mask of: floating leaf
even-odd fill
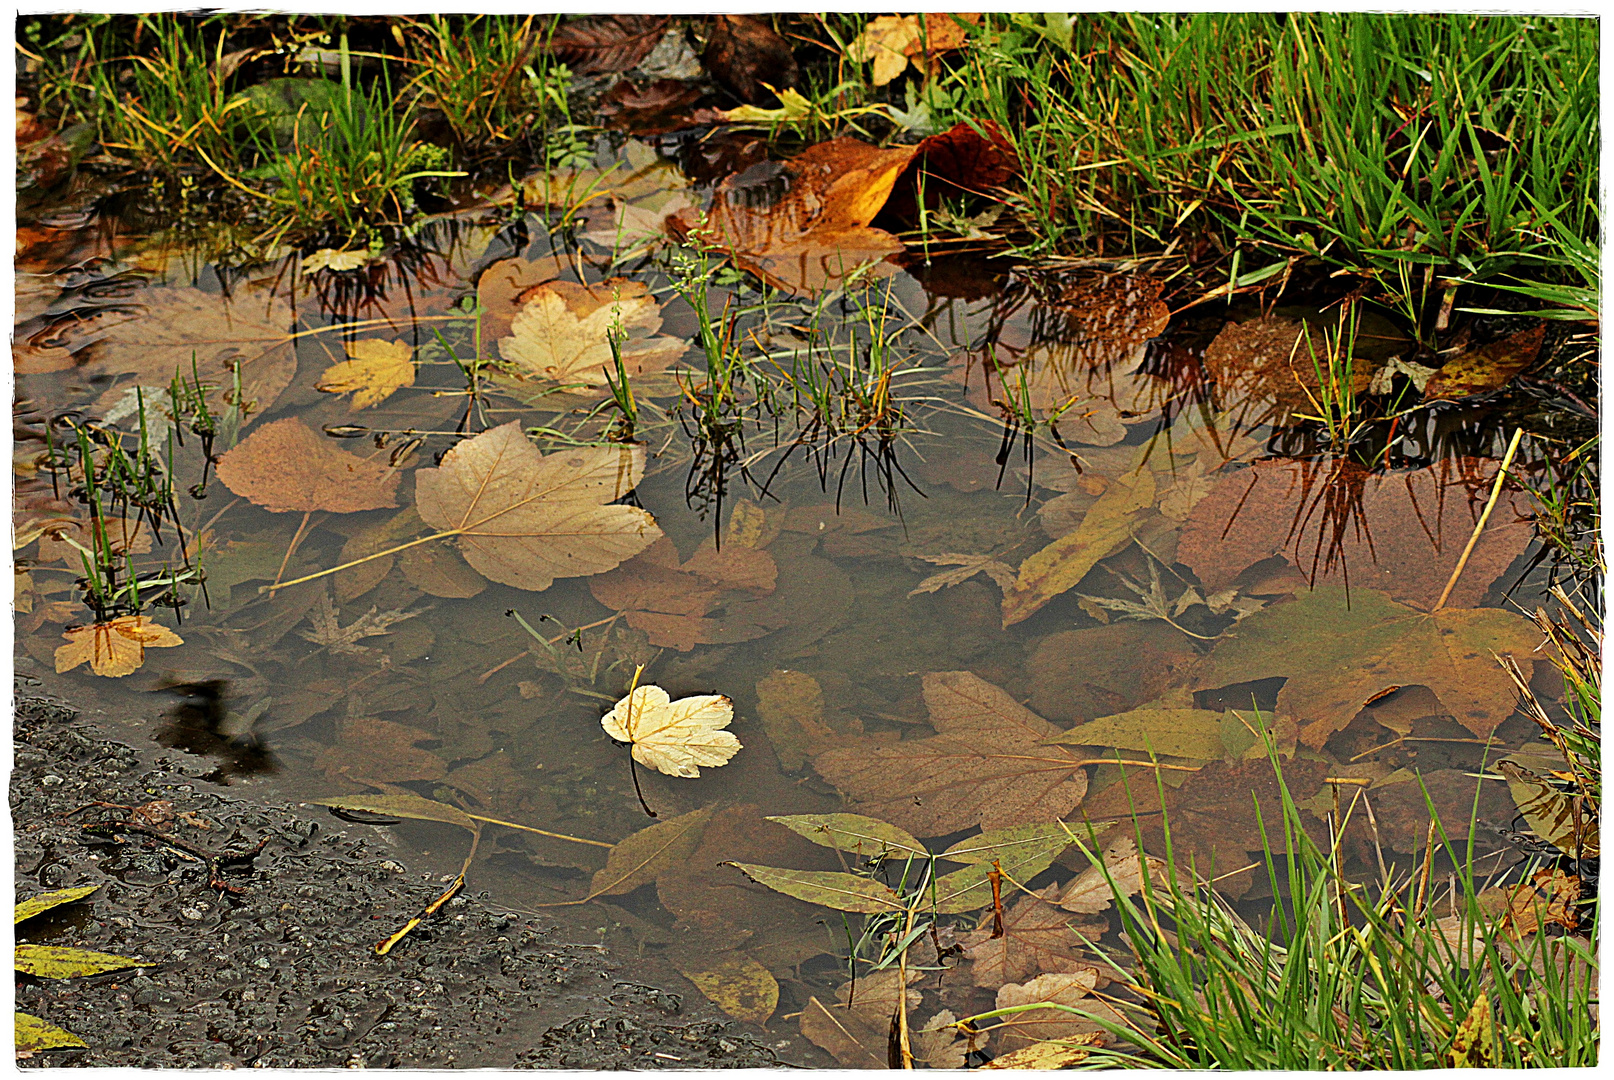
[[[388,342],[380,339],[366,339],[350,343],[345,347],[350,360],[339,362],[326,369],[314,387],[318,390],[334,394],[353,393],[349,411],[356,411],[378,404],[400,388],[414,386],[416,371],[412,347],[405,341]]]
[[[69,643],[57,648],[54,655],[55,670],[59,673],[71,670],[88,661],[94,674],[110,677],[123,677],[137,670],[144,662],[146,648],[165,648],[180,646],[184,642],[175,632],[154,622],[149,616],[120,616],[107,622],[69,629],[63,635]]]
[[[718,695],[691,696],[674,701],[659,685],[638,686],[601,719],[602,727],[611,738],[631,745],[631,755],[639,763],[670,776],[699,778],[699,766],[718,767],[729,762],[742,746],[735,734],[722,730],[733,720],[733,705],[729,698]]]
[[[915,1061],[933,1069],[963,1069],[968,1053],[976,1048],[974,1038],[965,1036],[956,1028],[957,1018],[951,1011],[943,1010],[916,1028],[910,1029],[910,1047]]]
[[[524,305],[524,297],[530,290],[561,277],[572,269],[558,256],[547,256],[531,260],[517,257],[495,262],[482,271],[477,280],[477,301],[480,311],[480,340],[483,356],[496,356],[497,342],[510,335],[512,322]]]
[[[849,1068],[888,1068],[887,1041],[892,1019],[897,1008],[915,1008],[921,1000],[921,993],[907,984],[922,978],[922,972],[909,969],[905,974],[894,967],[847,982],[837,989],[837,1001],[826,1006],[813,996],[801,1014],[800,1027],[802,1035],[831,1054],[840,1064]]]
[[[1183,528],[1176,554],[1211,591],[1231,585],[1244,569],[1279,554],[1315,585],[1335,583],[1381,590],[1396,599],[1428,610],[1439,598],[1470,538],[1490,489],[1496,462],[1458,457],[1424,469],[1379,474],[1345,461],[1326,464],[1273,459],[1219,477],[1209,495],[1195,506]],[[1503,496],[1468,560],[1447,603],[1465,608],[1480,603],[1490,586],[1528,546],[1534,534],[1525,496],[1509,494]]]
[[[571,388],[600,392],[617,375],[608,333],[621,332],[618,349],[624,370],[631,378],[664,370],[687,351],[687,342],[673,337],[651,337],[661,325],[660,307],[643,283],[614,278],[590,287],[563,281],[548,282],[522,293],[522,306],[511,323],[511,335],[499,340],[500,355],[523,377],[547,380]]]
[[[1488,736],[1514,709],[1513,683],[1492,654],[1529,658],[1540,638],[1530,619],[1502,609],[1444,609],[1431,615],[1397,603],[1375,590],[1324,585],[1292,602],[1274,605],[1240,622],[1215,647],[1198,685],[1215,687],[1282,675],[1288,678],[1278,697],[1278,712],[1310,721],[1300,730],[1304,744],[1315,749],[1352,720],[1365,703],[1388,688],[1412,685],[1428,686],[1457,721],[1479,737]]]
[[[1153,472],[1145,467],[1124,475],[1111,484],[1089,510],[1076,530],[1028,557],[1019,568],[1017,580],[1003,595],[1003,625],[1005,629],[1028,618],[1055,597],[1074,587],[1101,560],[1130,544],[1140,513],[1153,505],[1156,490]]]
[[[551,32],[539,36],[545,47],[556,60],[568,66],[575,76],[627,71],[644,59],[660,40],[670,18],[666,15],[612,15],[558,20]]]
[[[100,883],[53,891],[38,895],[17,903],[14,912],[14,923],[19,923],[42,914],[59,906],[82,899],[101,888]]]
[[[1087,790],[1087,777],[1076,754],[1040,743],[1058,733],[1055,727],[1020,705],[1004,691],[967,672],[927,673],[922,688],[936,737],[904,741],[888,747],[851,747],[828,750],[814,758],[813,768],[855,802],[920,835],[939,835],[976,825],[998,828],[1061,817],[1077,807]]]
[[[644,470],[643,447],[572,448],[544,455],[524,436],[519,422],[513,421],[455,445],[436,468],[416,472],[417,509],[423,519],[443,536],[455,536],[469,565],[493,581],[533,591],[544,591],[556,577],[583,576],[606,571],[641,551],[662,534],[649,513],[634,506],[605,505],[634,489]]]
[[[971,978],[975,985],[994,989],[1008,983],[1017,982],[1045,972],[1077,972],[1090,970],[1091,965],[1080,958],[1085,947],[1075,931],[1070,916],[1048,902],[1058,892],[1058,886],[1052,885],[1040,891],[1021,896],[1010,904],[1005,904],[1002,936],[993,937],[992,917],[984,917],[983,927],[961,938],[965,956],[972,961]],[[1095,940],[1105,927],[1080,927],[1087,938]]]
[[[300,418],[288,417],[263,426],[218,459],[217,477],[233,492],[272,512],[315,511],[346,513],[397,506],[396,490],[401,474],[382,459],[363,458],[338,448],[333,441],[312,430]]]
[[[867,858],[889,855],[901,859],[910,856],[927,860],[930,854],[919,842],[903,830],[883,821],[858,814],[838,813],[771,816],[766,819],[780,824],[815,844]]]
[[[398,566],[405,580],[428,595],[443,598],[468,598],[478,595],[486,589],[486,580],[468,566],[460,556],[449,548],[433,546],[418,546],[400,552],[397,557]]]
[[[1589,795],[1576,794],[1573,790],[1562,790],[1547,778],[1510,760],[1501,760],[1494,767],[1506,778],[1510,794],[1519,813],[1536,836],[1577,859],[1597,856],[1600,848],[1597,801]]]
[[[887,886],[870,878],[841,872],[796,870],[733,862],[724,864],[734,866],[752,880],[771,889],[810,903],[843,911],[866,913],[894,912],[907,910],[901,898]]]
[[[1544,340],[1545,324],[1539,324],[1475,349],[1463,351],[1446,362],[1424,387],[1424,400],[1454,400],[1500,388],[1535,362]]]
[[[323,269],[339,272],[356,270],[367,264],[372,259],[372,253],[367,250],[340,250],[325,248],[317,251],[301,260],[300,267],[304,273],[313,273]]]
[[[38,1051],[58,1049],[88,1049],[88,1045],[76,1036],[65,1030],[27,1013],[16,1011],[14,1015],[15,1035],[15,1050],[19,1056]]]
[[[1103,717],[1079,726],[1048,740],[1050,744],[1105,747],[1184,758],[1207,760],[1223,757],[1225,749],[1222,739],[1224,713],[1195,709],[1140,708],[1121,714]]]
[[[704,828],[715,810],[707,807],[650,826],[631,835],[612,847],[605,867],[594,874],[588,897],[623,895],[655,880],[668,868],[685,864],[699,845]]]
[[[64,979],[97,974],[145,965],[143,960],[100,952],[69,947],[16,944],[15,949],[15,967],[18,972],[42,978]]]
[[[740,952],[725,952],[693,962],[674,956],[674,964],[702,993],[729,1015],[748,1023],[764,1026],[778,1005],[779,986],[767,968]]]

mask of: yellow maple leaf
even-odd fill
[[[920,37],[918,16],[881,16],[870,21],[859,35],[846,47],[846,57],[856,62],[874,61],[872,81],[876,87],[887,85],[901,75],[908,65],[909,56]]]
[[[736,736],[724,729],[734,717],[731,699],[718,695],[694,696],[672,701],[668,693],[656,685],[645,685],[637,687],[601,719],[603,729],[615,740],[631,744],[631,754],[637,762],[667,775],[694,778],[700,775],[698,766],[716,767],[728,763],[742,746]]]
[[[524,305],[511,321],[511,336],[499,339],[500,356],[524,377],[545,379],[583,391],[603,389],[613,375],[614,361],[607,333],[620,330],[619,350],[626,373],[632,376],[664,370],[688,349],[685,340],[654,335],[661,325],[660,306],[643,283],[611,279],[590,288],[563,281],[547,282],[523,293]]]
[[[304,273],[312,273],[324,268],[334,271],[350,271],[358,269],[367,263],[371,257],[369,251],[354,251],[327,249],[319,250],[301,260],[301,268]]]
[[[55,668],[58,673],[71,670],[88,661],[95,674],[110,677],[122,677],[135,671],[143,664],[147,647],[173,647],[183,644],[183,640],[173,631],[144,616],[122,616],[108,622],[70,629],[63,634],[68,642],[55,651]]]
[[[414,385],[416,372],[412,347],[404,341],[389,342],[378,339],[366,339],[349,344],[346,349],[350,359],[328,367],[316,385],[316,389],[330,393],[354,393],[349,411],[356,411],[378,404],[399,388]]]

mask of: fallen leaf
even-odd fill
[[[1515,806],[1535,836],[1577,859],[1596,857],[1600,849],[1598,822],[1598,804],[1594,795],[1576,793],[1572,785],[1557,785],[1550,779],[1511,760],[1503,759],[1494,766],[1505,778]]]
[[[531,260],[519,257],[500,260],[486,267],[477,278],[477,303],[480,310],[480,342],[483,356],[495,355],[498,341],[510,335],[512,322],[524,305],[523,297],[531,290],[560,278],[570,270],[568,264],[555,255]]]
[[[979,14],[933,14],[881,17],[870,20],[856,38],[845,47],[845,58],[856,63],[873,62],[871,81],[875,87],[885,86],[901,75],[912,59],[916,71],[927,71],[926,59],[961,47],[967,39],[968,31],[962,23],[975,24],[979,22]]]
[[[304,274],[313,273],[323,269],[338,272],[357,270],[367,264],[373,256],[368,250],[340,250],[325,248],[317,251],[301,260],[300,267]]]
[[[89,1049],[83,1040],[67,1031],[30,1014],[15,1010],[14,1014],[15,1042],[15,1051],[19,1058],[38,1051],[60,1049]]]
[[[778,1005],[779,986],[767,968],[740,952],[726,952],[692,961],[674,954],[673,961],[678,970],[708,998],[729,1015],[750,1024],[765,1025]]]
[[[575,76],[626,71],[634,67],[649,54],[660,40],[671,17],[666,15],[600,15],[573,19],[558,18],[554,27],[547,35],[539,34],[544,46],[555,59],[569,67]]]
[[[892,234],[869,226],[916,151],[913,146],[879,149],[847,136],[812,146],[784,163],[766,162],[724,179],[714,194],[701,235],[718,245],[743,269],[788,292],[811,294],[837,287],[844,277],[865,263],[876,263],[905,248]],[[687,233],[701,224],[685,214],[674,220],[675,227]]]
[[[1438,600],[1468,542],[1488,494],[1497,465],[1487,460],[1457,457],[1423,469],[1379,474],[1348,462],[1322,463],[1272,459],[1220,476],[1209,494],[1194,507],[1183,527],[1176,554],[1212,591],[1232,584],[1242,571],[1271,556],[1280,555],[1315,585],[1334,583],[1380,590],[1400,601],[1428,609]],[[1490,586],[1530,544],[1534,533],[1525,496],[1508,493],[1500,500],[1447,601],[1451,606],[1472,607],[1484,598]]]
[[[994,1032],[994,1046],[1002,1050],[1023,1050],[1038,1044],[1064,1040],[1076,1040],[1097,1035],[1103,1038],[1109,1034],[1102,1024],[1067,1010],[1077,1009],[1125,1029],[1129,1027],[1122,1015],[1107,1003],[1089,996],[1096,984],[1098,971],[1091,967],[1080,970],[1044,973],[1024,983],[1009,983],[998,988],[994,1006],[999,1009],[1031,1005],[1050,1005],[1003,1017]]]
[[[650,826],[631,835],[612,847],[605,867],[594,874],[589,891],[589,897],[624,895],[646,884],[657,880],[665,870],[685,865],[700,843],[704,829],[714,812],[712,807],[706,807]]]
[[[1303,324],[1297,320],[1277,316],[1228,324],[1204,351],[1203,364],[1206,373],[1215,384],[1219,400],[1228,405],[1249,401],[1261,403],[1268,408],[1262,419],[1284,424],[1295,411],[1315,411],[1314,399],[1321,393],[1317,367],[1302,335]],[[1351,391],[1363,395],[1370,387],[1375,365],[1358,359],[1351,371]],[[1316,351],[1320,362],[1324,346],[1321,333],[1314,331],[1310,336],[1311,348]]]
[[[178,373],[193,385],[198,379],[205,385],[209,406],[215,416],[224,414],[234,397],[235,369],[240,368],[241,404],[250,417],[265,414],[295,375],[296,359],[291,336],[296,313],[285,299],[244,290],[229,299],[190,287],[149,289],[134,303],[121,301],[140,316],[111,325],[92,345],[89,363],[82,368],[83,383],[103,390],[97,406],[108,409],[119,401],[126,384],[167,387]]]
[[[419,615],[421,611],[392,610],[380,613],[374,605],[363,615],[345,627],[339,625],[338,613],[327,592],[320,595],[320,606],[308,615],[311,631],[299,631],[300,636],[337,654],[358,656],[371,654],[376,650],[357,644],[361,639],[390,633],[394,624]]]
[[[144,663],[146,648],[168,648],[183,644],[183,640],[173,631],[156,623],[147,616],[121,616],[104,623],[68,629],[62,636],[69,642],[55,650],[55,670],[59,673],[71,670],[88,661],[94,674],[110,677],[121,677],[132,673]]]
[[[608,128],[628,131],[641,136],[657,135],[694,126],[694,121],[687,113],[703,95],[700,86],[664,77],[641,87],[627,78],[619,82],[599,98],[598,113]]]
[[[138,959],[94,951],[62,946],[19,944],[15,945],[14,964],[17,972],[42,978],[64,979],[99,974],[110,971],[142,966],[146,963]]]
[[[1225,753],[1221,735],[1224,713],[1197,709],[1141,708],[1115,715],[1102,717],[1064,732],[1048,740],[1049,744],[1114,748],[1142,753],[1203,760],[1218,759]]]
[[[1043,638],[1031,652],[1026,664],[1032,687],[1031,706],[1044,716],[1059,720],[1085,720],[1122,713],[1156,699],[1197,663],[1200,657],[1183,634],[1162,623],[1126,622],[1056,633]]]
[[[338,448],[333,441],[312,430],[300,418],[288,417],[263,426],[223,455],[217,463],[217,478],[234,493],[273,512],[314,511],[345,513],[396,506],[396,490],[401,474],[382,459],[366,459]]]
[[[688,343],[674,337],[651,337],[661,325],[660,307],[643,283],[614,278],[591,287],[560,281],[548,282],[522,293],[522,306],[511,322],[511,336],[499,339],[499,354],[523,377],[541,379],[588,391],[602,390],[617,374],[607,334],[620,327],[619,351],[625,372],[631,377],[664,370],[685,353]]]
[[[52,891],[34,896],[18,902],[14,910],[14,923],[20,923],[58,907],[84,898],[101,888],[101,883]]]
[[[1497,1034],[1494,1016],[1487,992],[1481,991],[1462,1021],[1457,1025],[1449,1053],[1450,1066],[1454,1068],[1491,1068],[1497,1064]]]
[[[474,834],[480,830],[476,820],[457,807],[402,791],[394,791],[389,794],[340,796],[306,800],[312,804],[341,810],[369,813],[374,815],[440,822],[459,826]]]
[[[1059,823],[1014,826],[988,830],[953,845],[936,858],[967,864],[965,869],[940,875],[927,892],[926,899],[938,913],[960,913],[979,909],[994,903],[993,872],[1003,875],[998,892],[1027,884],[1049,867],[1071,841],[1069,832]]]
[[[398,553],[397,562],[404,579],[427,595],[443,598],[469,598],[480,594],[486,587],[486,580],[467,565],[452,549],[424,545],[411,548]]]
[[[1061,909],[1085,915],[1094,915],[1102,912],[1111,905],[1117,892],[1129,897],[1141,889],[1146,867],[1152,881],[1158,884],[1164,881],[1165,862],[1149,855],[1139,856],[1134,838],[1123,835],[1103,850],[1101,857],[1102,865],[1091,865],[1065,885],[1055,901]]]
[[[782,768],[790,772],[798,770],[815,754],[830,747],[837,740],[837,732],[826,723],[821,687],[814,677],[798,671],[776,670],[756,683],[758,702],[757,713]]]
[[[815,905],[853,913],[899,913],[907,910],[904,901],[891,888],[871,878],[838,871],[813,871],[731,862],[726,864],[739,870],[749,879],[772,890]]]
[[[941,835],[975,825],[990,829],[1039,822],[1064,816],[1082,802],[1088,779],[1076,755],[1062,748],[1041,746],[1042,741],[1058,733],[1058,729],[1022,706],[1001,689],[968,672],[927,673],[923,681],[924,697],[937,735],[887,746],[834,748],[814,757],[813,768],[859,807],[920,835]]]
[[[1424,387],[1424,400],[1455,400],[1500,388],[1535,362],[1544,340],[1545,324],[1539,324],[1473,350],[1467,350],[1446,361]]]
[[[888,1069],[887,1040],[892,1018],[898,1006],[910,1009],[917,1007],[921,999],[920,992],[907,985],[923,977],[920,971],[888,968],[845,983],[837,989],[837,1000],[826,1006],[813,996],[801,1014],[800,1027],[802,1035],[831,1054],[840,1064],[849,1068]]]
[[[367,339],[348,344],[346,348],[349,360],[338,362],[325,370],[314,389],[333,394],[353,393],[349,411],[356,411],[378,404],[400,388],[413,386],[416,374],[412,347],[405,341],[388,342],[380,339]]]
[[[930,857],[926,848],[904,830],[875,818],[848,813],[771,816],[766,819],[780,824],[813,843],[864,858],[889,857],[904,859],[911,856],[923,859]]]
[[[152,550],[153,539],[151,531],[144,522],[136,519],[106,517],[102,519],[102,535],[98,538],[93,520],[57,519],[36,520],[30,523],[39,534],[38,561],[44,563],[65,559],[72,570],[82,569],[83,548],[99,552],[104,537],[113,555],[120,558],[126,554],[145,554]]]
[[[1082,1063],[1091,1053],[1090,1046],[1099,1045],[1105,1036],[1099,1031],[1064,1039],[1036,1042],[995,1058],[979,1068],[993,1069],[1059,1070],[1071,1068]]]
[[[1581,916],[1578,908],[1584,885],[1580,878],[1555,867],[1547,867],[1536,871],[1528,882],[1521,882],[1507,890],[1505,928],[1514,939],[1527,941],[1535,937],[1543,926],[1554,926],[1573,931],[1580,929]],[[1589,854],[1596,851],[1593,845],[1585,849]]]
[[[631,744],[631,754],[637,762],[670,776],[699,778],[699,766],[716,767],[726,764],[742,747],[734,733],[722,730],[733,720],[733,705],[729,698],[718,695],[693,696],[674,701],[660,686],[638,686],[601,719],[601,726],[612,739]]]
[[[460,550],[472,567],[493,581],[532,591],[544,591],[556,577],[591,575],[608,570],[641,551],[662,534],[649,513],[634,506],[604,505],[634,489],[644,471],[643,447],[572,448],[543,455],[524,435],[519,422],[513,421],[455,445],[446,453],[439,468],[416,471],[416,508],[427,524],[457,538]]]
[[[398,723],[367,717],[347,717],[336,723],[336,743],[320,752],[312,765],[331,779],[347,779],[365,782],[400,783],[417,780],[439,780],[448,774],[447,764],[438,755],[418,747],[418,743],[435,740],[434,734]]]
[[[1050,972],[1093,972],[1092,964],[1080,958],[1086,947],[1073,929],[1071,917],[1048,902],[1058,893],[1058,886],[1053,885],[1005,903],[1001,936],[993,937],[993,914],[983,914],[982,927],[965,935],[960,939],[965,955],[971,962],[970,977],[974,985],[992,989]],[[1083,935],[1094,940],[1105,929],[1082,925]]]
[[[1519,614],[1497,608],[1446,608],[1432,615],[1405,606],[1374,590],[1326,585],[1287,603],[1273,605],[1240,622],[1217,643],[1199,680],[1201,687],[1215,687],[1282,675],[1288,677],[1278,697],[1278,712],[1302,719],[1301,740],[1315,750],[1334,732],[1346,727],[1365,703],[1388,687],[1422,685],[1432,690],[1456,721],[1483,739],[1515,709],[1513,683],[1494,657],[1500,653],[1528,661],[1540,638],[1532,622]]]
[[[764,636],[780,623],[749,604],[759,592],[772,592],[777,568],[768,553],[745,548],[745,554],[730,552],[722,558],[700,552],[687,563],[680,564],[675,546],[664,536],[635,558],[590,580],[590,591],[602,605],[622,613],[629,625],[646,632],[653,644],[669,646],[687,652],[698,643],[732,643]]]
[[[957,567],[927,577],[908,593],[909,597],[937,591],[942,588],[958,585],[980,573],[984,573],[1005,591],[1013,585],[1016,575],[1013,568],[995,559],[989,554],[971,554],[943,553],[935,556],[926,555],[918,556],[925,561],[938,565]]]
[[[976,1040],[963,1035],[954,1025],[958,1019],[951,1011],[943,1010],[910,1031],[910,1048],[915,1061],[931,1069],[963,1069],[968,1053],[976,1049]]]
[[[1003,625],[1005,629],[1030,617],[1052,599],[1072,588],[1102,559],[1116,553],[1130,543],[1141,512],[1152,506],[1157,488],[1152,470],[1141,468],[1114,481],[1089,510],[1076,530],[1028,557],[1021,565],[1015,583],[1003,593]]]
[[[773,91],[799,86],[799,71],[790,46],[764,21],[751,15],[721,14],[712,16],[703,62],[716,81],[742,101],[760,106],[773,98]]]

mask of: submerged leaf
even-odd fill
[[[617,374],[608,335],[619,332],[618,350],[625,373],[631,377],[664,370],[687,351],[687,343],[679,338],[650,336],[661,326],[660,306],[643,283],[614,278],[591,287],[558,280],[539,285],[521,294],[522,306],[511,322],[511,334],[498,342],[500,354],[521,376],[548,380],[573,389],[601,392]]]
[[[1510,794],[1519,813],[1536,836],[1576,859],[1598,856],[1600,848],[1597,801],[1593,797],[1558,788],[1547,778],[1510,760],[1502,760],[1494,767],[1506,778]]]
[[[920,992],[907,985],[921,978],[923,973],[909,968],[905,974],[893,967],[847,982],[837,989],[837,1001],[826,1005],[811,997],[801,1015],[800,1028],[802,1035],[831,1054],[840,1064],[849,1068],[888,1068],[887,1041],[892,1019],[898,1007],[913,1009],[921,1000]]]
[[[320,799],[308,799],[309,803],[339,810],[362,812],[378,815],[439,822],[459,826],[474,834],[479,830],[478,823],[463,811],[451,805],[402,791],[395,791],[387,794],[339,796]]]
[[[16,944],[15,949],[15,967],[18,972],[44,978],[62,979],[91,975],[145,965],[144,960],[71,947]]]
[[[1005,1050],[1014,1050],[1058,1040],[1079,1040],[1105,1037],[1105,1029],[1096,1021],[1068,1010],[1075,1009],[1126,1028],[1124,1017],[1109,1005],[1089,995],[1096,985],[1099,970],[1090,967],[1075,971],[1045,973],[1021,984],[1009,983],[998,988],[995,1003],[999,1009],[1031,1005],[1047,1005],[1002,1017],[1002,1026],[994,1030],[995,1047]]]
[[[288,417],[263,426],[218,459],[217,476],[233,492],[273,512],[316,511],[346,513],[397,506],[396,490],[401,474],[382,459],[363,458],[336,447],[333,441],[313,431],[300,418]]]
[[[1222,738],[1224,713],[1197,709],[1141,708],[1121,714],[1103,717],[1069,730],[1049,740],[1049,744],[1105,747],[1184,758],[1207,760],[1223,757],[1225,749]]]
[[[444,456],[439,468],[419,470],[416,475],[417,510],[429,525],[456,537],[469,565],[493,581],[533,591],[546,590],[556,577],[583,576],[606,571],[642,550],[662,534],[649,513],[636,507],[607,504],[634,489],[644,470],[643,447],[572,448],[544,455],[526,437],[516,420],[457,444]]]
[[[904,859],[910,856],[926,860],[930,855],[922,844],[902,829],[880,820],[862,815],[846,813],[771,816],[766,819],[780,824],[815,844],[867,858],[887,856]]]
[[[55,669],[59,674],[88,662],[95,674],[110,677],[123,677],[137,670],[144,662],[146,648],[165,648],[180,646],[184,642],[175,632],[154,622],[149,616],[120,616],[108,622],[69,629],[63,635],[69,643],[57,648],[54,655]]]
[[[1055,901],[1063,909],[1085,915],[1098,914],[1110,906],[1117,892],[1122,896],[1131,896],[1141,888],[1146,867],[1152,881],[1160,882],[1165,869],[1164,861],[1148,855],[1139,856],[1134,838],[1123,836],[1108,846],[1102,853],[1102,865],[1092,865],[1068,882]]]
[[[714,813],[714,808],[707,807],[652,825],[629,836],[611,848],[605,867],[593,874],[588,897],[623,895],[657,879],[668,868],[685,864],[698,846],[705,826]]]
[[[771,889],[810,903],[843,911],[865,913],[898,912],[906,910],[902,898],[887,886],[870,878],[837,871],[813,871],[771,867],[734,862],[726,864],[736,867],[750,879]]]
[[[981,1069],[1054,1070],[1068,1069],[1080,1064],[1090,1055],[1092,1046],[1103,1042],[1103,1033],[1095,1032],[1062,1039],[1034,1042],[1002,1055],[983,1065]]]
[[[974,985],[995,988],[1048,972],[1081,972],[1093,970],[1081,957],[1085,946],[1073,927],[1072,917],[1050,904],[1049,899],[1057,893],[1058,887],[1052,885],[1040,891],[1021,896],[1011,904],[1005,903],[1001,936],[993,937],[992,916],[984,916],[982,928],[963,936],[964,955],[972,961],[971,976]],[[1087,938],[1095,939],[1105,927],[1079,927]]]
[[[703,958],[697,962],[690,962],[675,955],[673,961],[678,970],[708,998],[729,1015],[748,1023],[764,1026],[777,1007],[779,990],[777,982],[769,971],[755,960],[737,950]]]

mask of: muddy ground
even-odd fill
[[[567,932],[545,918],[497,907],[485,893],[464,892],[384,958],[371,949],[443,889],[443,878],[404,864],[374,826],[349,824],[316,808],[253,800],[250,790],[221,788],[202,778],[212,763],[173,751],[139,749],[105,738],[65,703],[17,689],[14,725],[15,763],[11,784],[17,896],[101,881],[105,887],[88,899],[28,922],[23,940],[89,948],[149,960],[144,967],[65,982],[18,977],[16,1005],[80,1036],[91,1049],[39,1054],[23,1064],[156,1067],[670,1068],[790,1065],[779,1050],[741,1031],[696,994],[644,985],[631,958],[614,958],[604,947],[567,942]],[[127,819],[130,811],[93,806],[66,817],[92,801],[146,809],[152,831],[205,854],[263,848],[247,865],[220,867],[218,879],[242,890],[238,895],[210,885],[209,867],[145,834],[108,836],[88,832],[84,824]]]

